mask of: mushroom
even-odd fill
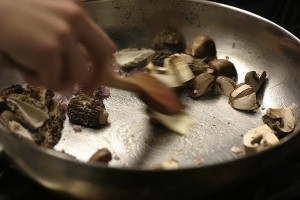
[[[90,157],[89,162],[92,161],[102,162],[107,163],[112,160],[112,155],[110,151],[106,148],[101,148],[103,149],[99,149]]]
[[[39,87],[30,85],[27,85],[24,90],[24,94],[28,95],[28,96],[37,100],[41,102],[43,105],[48,106],[48,105],[53,97],[55,96],[55,93],[53,91],[43,87]]]
[[[82,125],[88,127],[98,127],[107,123],[108,115],[108,114],[105,109],[103,102],[98,99],[89,97],[84,95],[78,95],[80,96],[73,97],[70,101],[68,105],[67,112],[68,117],[71,122],[78,125]]]
[[[180,54],[176,53],[164,59],[164,66],[162,67],[157,67],[152,64],[147,66],[146,68],[150,70],[150,74],[152,75],[164,83],[169,87],[173,88],[182,86],[185,82],[186,83],[194,78],[194,75],[189,66],[189,63],[191,63],[193,59],[192,57],[185,54]]]
[[[44,125],[37,130],[37,134],[35,134],[35,139],[36,143],[48,148],[51,148],[56,145],[59,141],[61,137],[61,133],[63,128],[64,121],[66,118],[66,111],[63,105],[57,101],[53,99],[52,99],[49,104],[48,109],[49,107],[48,116],[49,114],[49,119],[45,121]]]
[[[266,76],[267,76],[266,72],[264,70],[263,73],[260,75],[255,72],[257,71],[251,71],[247,73],[245,77],[245,83],[251,86],[255,91],[256,92],[257,92],[266,80]]]
[[[230,78],[236,81],[237,77],[237,72],[235,67],[233,63],[225,59],[213,59],[215,60],[211,60],[208,64],[211,68],[215,70],[217,76],[225,76]]]
[[[166,50],[176,53],[183,53],[186,47],[186,42],[184,37],[180,32],[173,28],[169,27],[166,27],[156,33],[151,43],[151,49],[152,47],[155,51]]]
[[[95,98],[96,98],[102,101],[103,100],[109,97],[110,96],[110,92],[109,88],[108,88],[104,86],[99,86],[95,88],[93,92],[94,99]]]
[[[232,107],[236,109],[241,110],[249,111],[258,108],[258,106],[256,102],[256,94],[254,90],[251,86],[244,83],[242,83],[236,86],[236,87],[229,96],[229,103]]]
[[[152,62],[154,66],[163,67],[164,63],[164,59],[168,57],[173,54],[174,54],[174,52],[167,50],[158,50],[160,51],[156,51],[152,57],[151,62]]]
[[[193,39],[189,45],[187,47],[185,53],[192,56],[196,58],[205,58],[209,60],[212,60],[216,58],[216,47],[214,42],[209,36],[205,35],[201,35]]]
[[[150,60],[151,56],[154,54],[154,50],[150,49],[142,49],[130,48],[126,48],[128,49],[123,49],[114,53],[114,57],[117,64],[120,68],[126,70],[126,69],[129,70],[133,68],[140,67],[145,67]]]
[[[147,111],[147,113],[150,118],[151,119],[161,124],[170,130],[176,133],[183,135],[187,134],[191,128],[195,123],[195,120],[191,116],[184,112],[178,113],[180,114],[170,115],[165,115],[148,108]]]
[[[215,86],[214,90],[219,94],[226,95],[224,96],[229,96],[234,89],[235,89],[236,85],[235,81],[230,78],[223,76],[218,76],[215,82]]]
[[[289,133],[293,131],[296,125],[296,118],[291,109],[289,108],[268,108],[265,115],[263,115],[262,119],[265,124],[266,124],[275,131],[280,133],[285,134]]]
[[[264,124],[250,130],[243,136],[243,142],[245,149],[246,152],[257,152],[265,149],[275,145],[279,143],[279,139],[276,136],[274,132],[268,125]]]
[[[188,95],[194,98],[200,97],[201,96],[205,94],[210,91],[212,91],[215,79],[215,77],[209,73],[202,73],[195,78],[191,84],[190,88],[189,89],[189,93]]]
[[[34,142],[34,139],[31,132],[29,131],[23,126],[19,123],[15,121],[9,121],[8,123],[8,127],[11,132],[18,136],[18,137],[27,141]]]
[[[195,76],[196,76],[202,73],[206,72],[212,74],[213,74],[215,70],[209,65],[206,62],[207,59],[206,58],[202,59],[198,58],[193,58],[193,62],[189,64],[190,67]]]
[[[21,85],[17,84],[15,85],[11,85],[4,87],[0,89],[0,95],[1,97],[5,97],[9,95],[10,94],[20,94],[24,92],[24,88]]]
[[[29,130],[34,130],[42,126],[44,123],[49,117],[47,113],[48,111],[47,107],[41,103],[37,100],[30,97],[26,95],[20,94],[12,94],[7,97],[6,102],[7,100],[7,105],[15,115],[25,127],[31,129]]]

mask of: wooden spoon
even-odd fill
[[[122,77],[117,73],[111,70],[108,70],[107,75],[104,77],[105,79],[102,84],[107,86],[125,90],[133,92],[137,94],[142,101],[154,110],[163,114],[170,115],[176,114],[183,110],[184,107],[179,98],[174,91],[169,88],[160,81],[148,74],[143,72],[136,72],[127,77]],[[16,61],[6,54],[2,53],[0,59],[6,64],[22,71],[34,75],[35,72],[28,69],[16,62]]]
[[[164,114],[169,115],[177,114],[182,111],[184,107],[176,93],[160,81],[148,74],[143,72],[135,72],[127,76],[120,76],[117,72],[107,73],[109,74],[105,78],[103,84],[107,86],[125,90],[133,92],[137,94],[141,100],[151,108],[156,111]]]

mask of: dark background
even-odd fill
[[[300,153],[283,166],[279,167],[275,166],[267,172],[263,174],[251,181],[236,188],[232,188],[222,193],[219,193],[208,199],[227,199],[236,200],[240,199],[247,200],[293,200],[300,199]],[[296,4],[296,0],[221,0],[217,2],[233,6],[252,12],[272,21],[286,29],[299,38],[300,38],[300,15],[299,8]],[[58,196],[43,188],[18,172],[3,159],[0,162],[0,200],[16,200],[41,199],[45,200],[62,199],[67,199]]]
[[[216,0],[213,2],[217,2],[229,5],[246,10],[261,16],[279,25],[289,31],[300,39],[300,16],[299,7],[297,3],[299,4],[299,0]]]

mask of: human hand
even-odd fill
[[[97,84],[99,84],[106,68],[110,66],[111,62],[112,54],[115,50],[115,46],[105,33],[87,14],[79,0],[0,0],[0,50],[8,55],[24,67],[31,71],[35,72],[34,75],[25,72],[22,72],[27,83],[37,85],[41,85],[56,91],[61,91],[70,90],[77,83],[82,84],[87,92],[91,92]],[[89,72],[84,53],[78,47],[78,42],[85,48],[93,64],[93,73]]]

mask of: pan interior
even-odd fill
[[[95,21],[101,25],[114,40],[120,49],[125,48],[137,48],[148,47],[156,31],[166,26],[174,27],[184,34],[187,43],[197,35],[209,35],[216,43],[218,58],[229,59],[235,66],[238,72],[238,82],[243,83],[246,72],[254,70],[258,72],[267,71],[268,80],[265,86],[258,95],[258,100],[261,105],[255,112],[250,113],[234,110],[228,103],[228,97],[213,94],[204,96],[196,100],[182,96],[182,100],[187,106],[187,112],[195,118],[196,122],[189,134],[182,136],[172,133],[164,128],[151,124],[145,112],[145,106],[134,94],[116,89],[111,89],[111,97],[104,101],[109,115],[109,125],[99,129],[82,128],[82,132],[75,132],[71,123],[66,119],[61,141],[54,148],[58,151],[64,151],[82,161],[87,161],[94,152],[101,148],[107,147],[113,154],[113,159],[108,165],[112,167],[141,168],[173,159],[177,160],[181,168],[211,165],[225,162],[243,157],[244,153],[236,154],[230,151],[234,145],[243,149],[242,142],[242,136],[250,129],[263,124],[261,118],[265,109],[271,107],[293,106],[296,115],[298,115],[300,102],[299,80],[300,68],[300,49],[298,39],[292,35],[274,24],[259,17],[236,9],[228,9],[224,6],[211,3],[196,3],[192,1],[149,1],[125,1],[118,1],[92,2],[85,5]],[[1,86],[14,82],[20,81],[16,72],[6,71],[1,72]]]

